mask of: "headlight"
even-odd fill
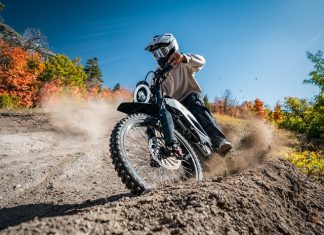
[[[150,90],[149,85],[146,81],[142,81],[138,83],[137,82],[136,90],[135,88],[134,95],[134,102],[148,103],[150,99],[151,95],[151,91]]]

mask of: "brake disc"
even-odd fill
[[[161,167],[165,168],[169,170],[176,170],[180,168],[181,164],[181,160],[177,159],[176,157],[171,155],[169,156],[163,156],[165,155],[161,153],[161,148],[159,145],[156,137],[152,137],[149,141],[149,151],[153,161],[154,161]]]

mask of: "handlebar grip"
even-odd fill
[[[166,65],[162,70],[163,73],[167,73],[168,72],[173,68],[171,64],[169,63],[166,64]]]

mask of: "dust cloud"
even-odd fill
[[[276,128],[256,118],[249,117],[244,120],[244,125],[232,125],[226,124],[222,126],[228,140],[232,142],[234,149],[225,156],[215,156],[204,162],[205,176],[210,177],[221,175],[231,175],[256,166],[261,162],[265,160],[276,156],[279,150],[284,146],[286,141]],[[97,143],[110,134],[113,127],[124,115],[116,110],[118,104],[105,101],[106,100],[80,101],[70,97],[64,97],[60,102],[44,104],[43,109],[48,114],[51,125],[55,131],[63,136],[64,141],[68,141],[72,145],[74,143],[88,145],[93,143]]]
[[[110,103],[104,100],[99,100],[81,101],[71,97],[63,97],[59,102],[43,104],[42,108],[49,116],[49,120],[55,131],[65,136],[77,137],[81,137],[88,141],[96,141],[106,135],[114,124],[113,122],[122,116],[116,109],[118,104],[114,103]]]
[[[231,175],[247,169],[250,169],[260,164],[262,161],[273,158],[278,156],[280,151],[287,143],[287,141],[283,135],[273,126],[259,119],[250,117],[245,120],[243,126],[236,126],[225,125],[223,128],[228,140],[230,140],[234,148],[225,156],[220,156],[217,154],[209,159],[204,163],[207,177]]]

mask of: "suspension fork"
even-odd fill
[[[156,93],[157,102],[159,109],[159,117],[161,121],[162,127],[162,131],[163,133],[166,146],[170,147],[174,146],[178,144],[178,142],[173,132],[174,128],[174,123],[172,117],[170,113],[166,108],[166,106],[162,96],[160,85],[156,85],[154,89],[155,95]]]

